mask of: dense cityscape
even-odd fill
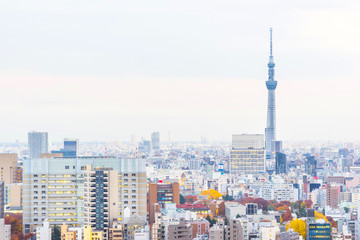
[[[360,211],[360,143],[339,141],[313,142],[282,141],[276,138],[276,116],[275,93],[277,82],[274,77],[275,67],[272,45],[272,29],[270,29],[270,55],[268,63],[268,78],[266,85],[268,92],[267,122],[264,133],[234,133],[227,142],[213,142],[202,136],[199,141],[187,142],[171,141],[170,134],[163,136],[155,130],[151,135],[139,138],[133,133],[126,142],[84,142],[75,138],[64,138],[63,143],[49,143],[50,132],[29,131],[27,144],[19,141],[0,144],[1,186],[0,239],[82,240],[271,240],[360,239],[360,222],[358,218]]]

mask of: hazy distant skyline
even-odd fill
[[[212,140],[230,141],[233,133],[264,133],[266,122],[267,91],[266,86],[269,49],[269,27],[273,27],[275,78],[279,83],[276,91],[277,127],[277,140],[359,140],[360,67],[360,33],[358,29],[360,2],[356,1],[327,0],[294,2],[286,0],[276,1],[257,0],[247,1],[189,1],[137,1],[83,1],[30,1],[21,0],[0,2],[0,72],[1,86],[0,90],[1,130],[0,142],[20,140],[25,142],[29,131],[48,131],[50,141],[60,141],[66,137],[75,137],[83,141],[103,140],[108,141],[130,141],[131,134],[136,134],[138,141],[142,135],[148,139],[153,131],[159,131],[164,142],[170,130],[172,140],[200,140],[200,135]]]

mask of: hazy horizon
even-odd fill
[[[3,33],[0,39],[0,77],[2,84],[0,91],[0,106],[4,115],[0,121],[1,136],[0,142],[13,142],[17,139],[26,143],[28,131],[48,131],[50,141],[58,142],[67,137],[79,138],[81,142],[96,141],[130,141],[131,134],[149,139],[152,132],[159,131],[163,142],[170,130],[173,141],[200,140],[201,135],[212,141],[231,141],[231,135],[237,133],[263,133],[266,125],[267,97],[266,81],[269,50],[269,28],[273,27],[275,78],[279,83],[276,92],[277,140],[317,140],[358,141],[359,108],[360,70],[357,65],[360,59],[360,31],[356,30],[359,19],[360,2],[333,0],[291,2],[284,0],[275,1],[257,0],[245,2],[224,0],[220,2],[203,0],[174,2],[162,0],[154,2],[134,0],[130,2],[103,1],[100,6],[98,1],[30,1],[21,0],[0,2],[0,25]]]

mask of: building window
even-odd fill
[[[65,169],[69,169],[69,166],[65,166]]]

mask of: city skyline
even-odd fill
[[[275,45],[277,68],[276,79],[282,82],[277,91],[277,138],[284,140],[359,140],[356,130],[360,117],[357,106],[360,72],[357,68],[360,35],[354,30],[360,3],[335,1],[303,2],[296,5],[282,1],[272,4],[265,1],[257,1],[253,3],[239,3],[231,0],[220,6],[212,2],[198,2],[193,4],[160,2],[156,5],[147,4],[142,8],[140,2],[124,3],[110,2],[101,6],[90,2],[86,5],[66,2],[48,5],[41,1],[18,4],[10,2],[2,3],[1,19],[4,36],[0,41],[0,73],[4,83],[0,92],[1,107],[7,114],[1,119],[2,135],[0,142],[26,141],[26,133],[33,130],[49,132],[50,139],[59,141],[68,136],[74,136],[83,141],[128,141],[131,135],[150,136],[152,131],[158,131],[165,139],[170,130],[173,141],[196,140],[205,135],[209,140],[231,141],[231,133],[263,133],[266,125],[266,90],[263,83],[267,78],[266,66],[268,54],[268,27],[276,28]],[[12,21],[11,29],[5,24]]]

